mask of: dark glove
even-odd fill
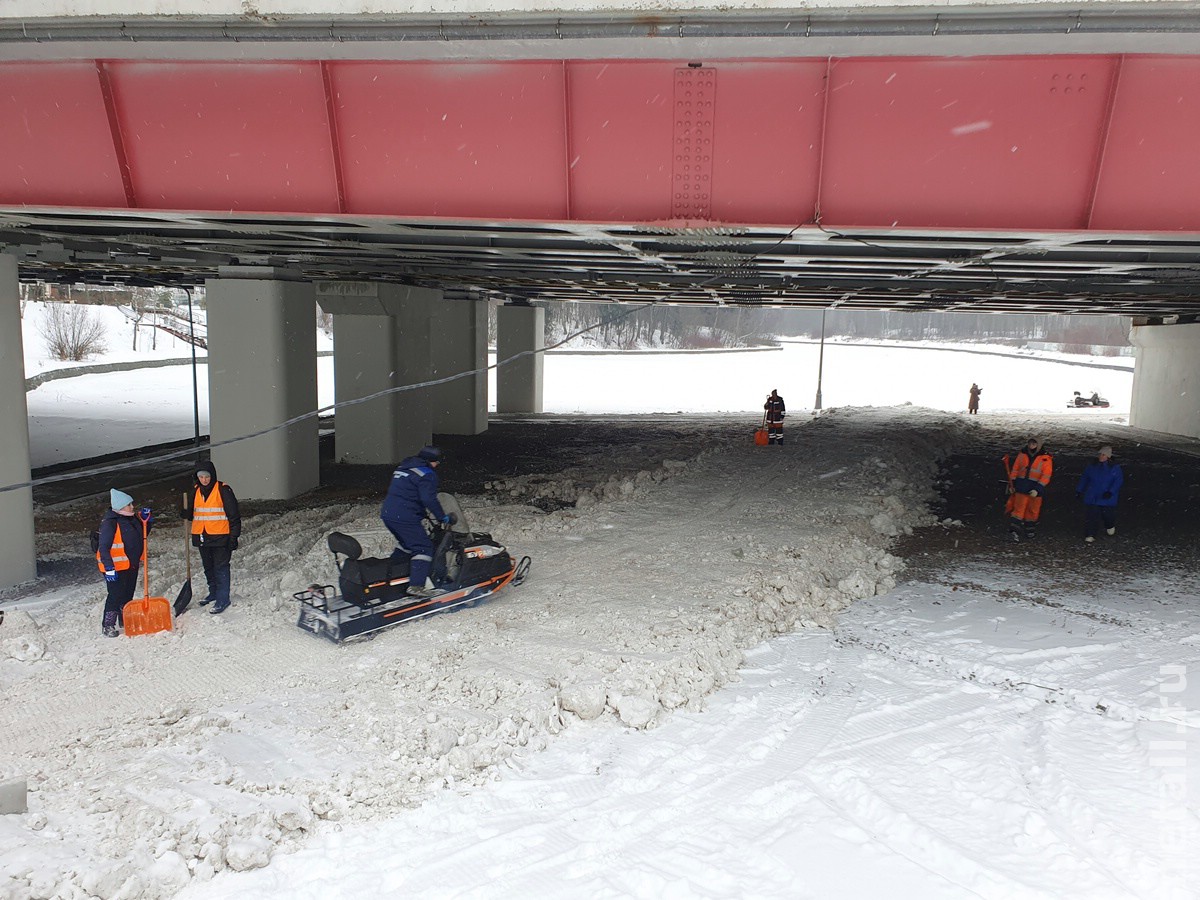
[[[152,517],[152,511],[150,507],[144,507],[140,509],[138,514],[140,519],[148,524]]]
[[[1083,493],[1078,491],[1077,490],[1076,495],[1077,499],[1082,500],[1083,498]]]
[[[182,519],[189,520],[193,520],[193,510],[189,507],[184,507],[180,509],[180,515]]]
[[[106,582],[115,583],[118,579],[116,571],[111,569],[105,571],[105,578]]]
[[[1107,491],[1102,494],[1102,498],[1105,499],[1111,499],[1112,497],[1112,493],[1111,491]]]
[[[231,552],[238,550],[239,540],[237,536],[230,536],[228,546]]]

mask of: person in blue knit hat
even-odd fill
[[[96,557],[98,566],[105,578],[107,593],[102,622],[102,633],[108,637],[116,637],[120,635],[123,624],[122,612],[125,605],[132,600],[135,593],[140,566],[144,556],[144,534],[149,532],[152,525],[151,509],[147,506],[136,512],[133,499],[129,494],[115,488],[110,491],[110,508],[103,516],[99,527]]]

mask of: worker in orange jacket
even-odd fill
[[[1043,447],[1040,438],[1030,438],[1023,449],[1017,453],[1015,459],[1010,466],[1008,455],[1004,459],[1008,475],[1008,498],[1006,509],[1009,516],[1009,533],[1013,541],[1032,540],[1036,535],[1036,525],[1040,517],[1044,491],[1050,482],[1053,472],[1053,459]]]

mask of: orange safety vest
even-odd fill
[[[215,480],[207,498],[204,498],[198,487],[196,491],[193,506],[192,534],[226,535],[230,534],[230,526],[224,507],[220,491],[222,484]]]
[[[1027,451],[1022,450],[1018,455],[1010,473],[1011,479],[1026,478],[1039,482],[1042,486],[1047,486],[1051,480],[1053,469],[1052,457],[1048,454],[1039,452],[1031,462]]]
[[[122,534],[118,524],[115,532],[113,542],[111,546],[110,553],[115,571],[122,571],[130,569],[130,560],[125,553]],[[96,558],[99,570],[105,572],[106,568],[99,551],[96,552]]]

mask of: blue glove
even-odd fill
[[[105,571],[105,578],[106,582],[113,583],[117,581],[118,577],[116,571],[111,569]]]
[[[151,519],[152,515],[152,511],[150,507],[144,507],[139,510],[138,516],[141,520],[148,523]]]
[[[453,521],[453,517],[449,514],[444,514],[440,520],[442,524],[451,524]]]

